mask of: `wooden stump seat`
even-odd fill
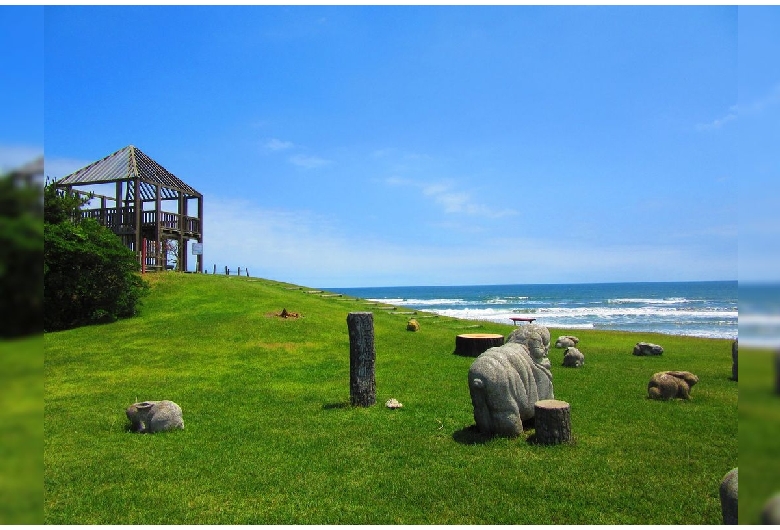
[[[504,336],[499,334],[475,333],[461,334],[456,336],[455,347],[455,354],[459,355],[476,357],[491,347],[500,346],[504,344]]]
[[[569,442],[572,436],[571,429],[570,404],[564,401],[551,399],[537,401],[535,404],[535,418],[536,442],[541,444],[550,445]]]

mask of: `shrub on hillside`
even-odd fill
[[[41,265],[43,254],[43,227],[40,202],[41,186],[16,179],[11,175],[0,177],[0,337],[5,338],[22,336],[41,332],[42,328],[43,299],[41,275]]]
[[[149,288],[138,273],[139,267],[135,254],[125,246],[113,232],[91,219],[78,220],[77,211],[81,205],[73,202],[73,198],[57,194],[52,185],[47,185],[44,195],[45,201],[44,246],[44,329],[48,331],[66,329],[88,324],[111,322],[119,318],[134,316],[141,298]]]

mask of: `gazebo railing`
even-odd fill
[[[135,228],[135,207],[109,208],[85,209],[81,212],[83,218],[91,218],[108,227],[118,227]],[[163,230],[179,230],[185,233],[200,233],[201,225],[199,218],[168,212],[160,212],[160,225]],[[155,226],[157,222],[157,211],[143,211],[141,215],[141,226]]]

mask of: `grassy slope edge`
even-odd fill
[[[581,369],[562,368],[562,350],[550,350],[556,398],[571,402],[575,444],[549,447],[527,444],[525,438],[484,440],[475,434],[466,374],[473,359],[453,355],[455,334],[469,331],[510,333],[510,325],[465,321],[419,313],[420,332],[405,331],[408,312],[266,280],[174,273],[149,276],[153,288],[138,318],[45,335],[44,466],[45,522],[56,524],[352,524],[363,523],[412,524],[720,524],[718,485],[723,475],[737,464],[737,383],[731,381],[730,341],[577,329],[586,363]],[[368,310],[375,312],[377,406],[363,409],[349,407],[349,341],[345,319],[349,312]],[[186,430],[158,435],[128,434],[123,409],[133,401],[168,398],[182,405]],[[657,402],[645,398],[649,376],[660,370],[688,370],[700,376],[690,401]],[[640,358],[630,354],[639,340],[661,343],[666,351],[662,357]],[[405,406],[391,411],[382,404],[393,396]],[[274,316],[284,308],[303,317],[284,320]],[[552,329],[553,338],[566,331]]]

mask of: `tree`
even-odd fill
[[[140,266],[133,251],[124,246],[119,237],[93,219],[81,219],[80,209],[86,201],[75,194],[70,194],[55,188],[53,183],[47,183],[44,192],[44,328],[48,331],[66,329],[88,324],[110,322],[136,314],[142,297],[149,289],[139,273]]]
[[[45,224],[59,224],[70,221],[68,222],[79,223],[81,207],[89,201],[91,197],[83,197],[77,193],[55,188],[55,182],[47,180],[44,190],[44,202],[43,215]]]
[[[17,337],[42,332],[43,302],[42,275],[43,241],[43,226],[41,212],[41,185],[9,174],[0,178],[0,337],[5,338]]]

